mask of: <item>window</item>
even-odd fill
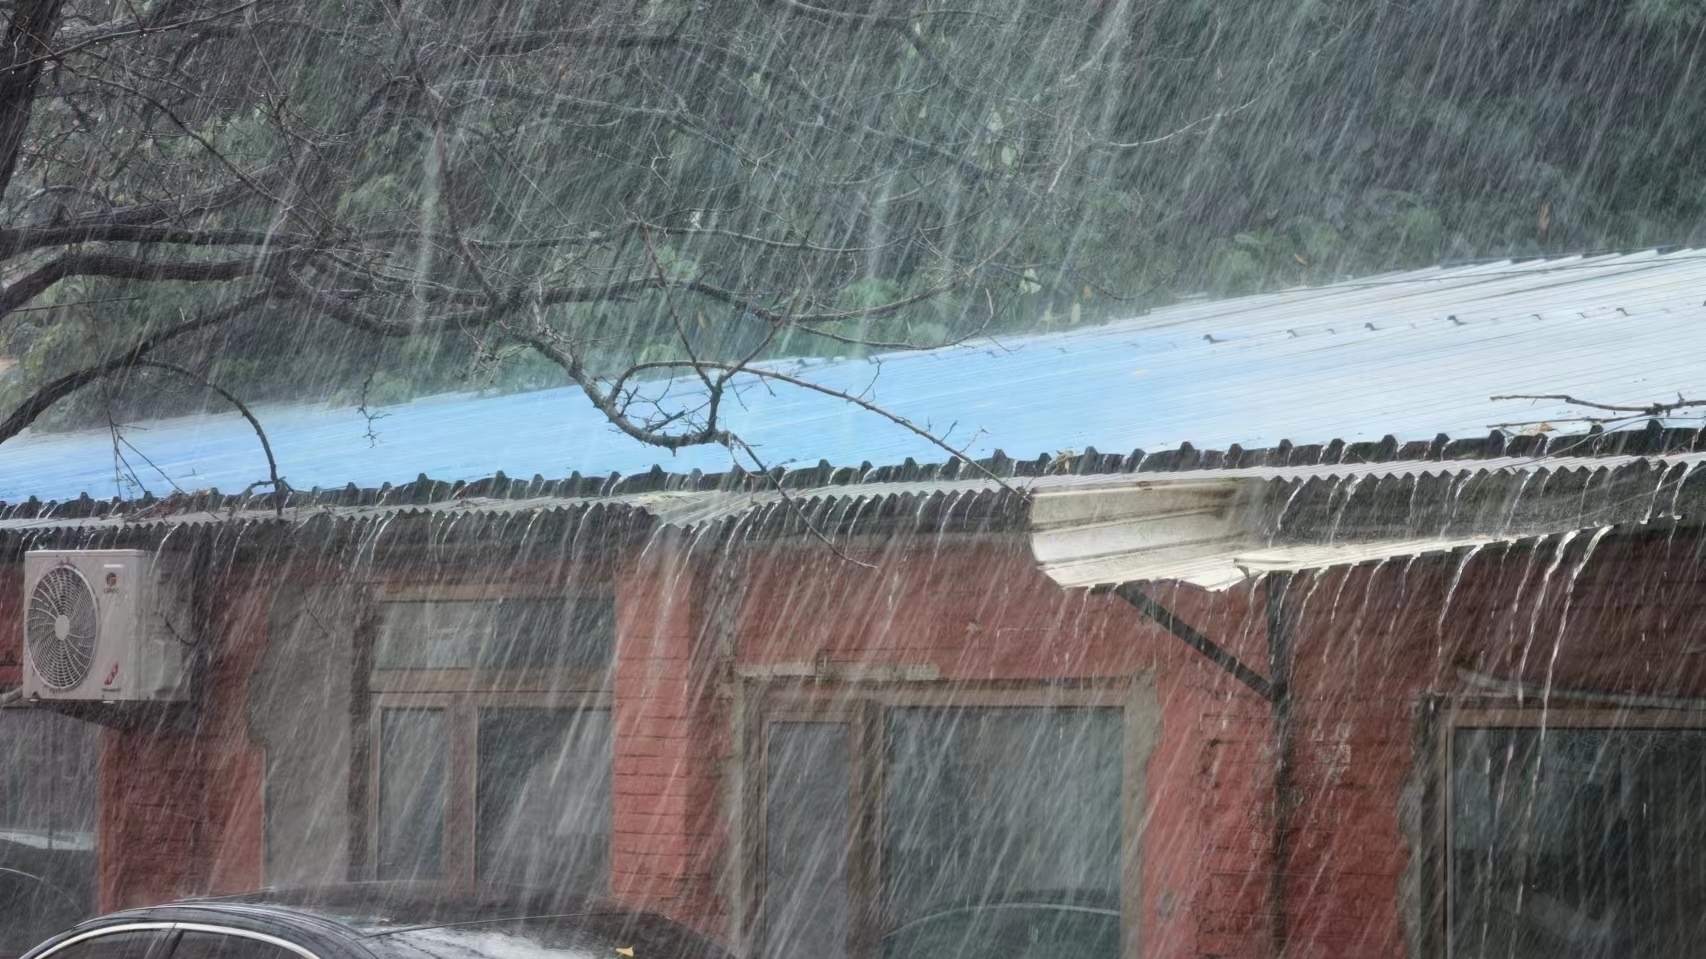
[[[614,608],[609,599],[513,598],[444,600],[403,600],[386,603],[374,656],[375,669],[504,671],[534,669],[599,672],[612,660],[614,633]]]
[[[1112,709],[913,709],[889,710],[884,794],[883,871],[884,911],[892,930],[910,926],[941,912],[993,903],[1053,903],[1117,908],[1120,883],[1121,815],[1120,712]]]
[[[43,709],[0,709],[0,918],[0,955],[17,955],[94,913],[95,798],[96,726]]]
[[[443,873],[443,841],[446,809],[448,741],[444,709],[404,709],[381,709],[380,733],[379,852],[378,879],[439,878]]]
[[[373,773],[369,786],[373,848],[368,875],[378,879],[428,880],[462,887],[485,884],[542,886],[572,897],[608,888],[612,754],[608,685],[614,642],[613,604],[608,597],[578,597],[453,595],[447,600],[404,598],[382,603],[371,658]]]
[[[757,872],[762,953],[770,959],[865,957],[1079,956],[1083,959],[1114,959],[1120,954],[1125,801],[1124,710],[1113,706],[916,705],[897,700],[833,708],[828,715],[774,713],[764,724],[763,861]]]
[[[557,710],[534,708],[481,709],[478,728],[477,821],[477,875],[482,881],[529,886],[580,882],[589,892],[603,885],[608,872],[611,819],[611,718],[608,710]]]
[[[149,929],[101,934],[62,947],[51,953],[52,959],[144,959],[163,933],[157,929]]]
[[[1448,926],[1453,957],[1670,956],[1691,954],[1706,933],[1706,879],[1697,865],[1706,840],[1706,729],[1656,728],[1458,727],[1450,738]]]
[[[186,931],[181,934],[175,947],[172,951],[170,959],[301,959],[301,954],[275,944],[249,936],[197,931]]]
[[[818,956],[824,959],[843,959],[848,953],[849,908],[847,839],[850,828],[851,733],[845,723],[778,722],[770,725],[768,732],[766,827],[766,887],[769,891],[767,917],[769,955],[776,956]]]

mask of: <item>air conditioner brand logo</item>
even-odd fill
[[[107,672],[103,684],[103,688],[112,688],[116,687],[120,669],[120,662],[114,661]]]

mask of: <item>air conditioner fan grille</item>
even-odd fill
[[[33,670],[47,686],[56,689],[69,689],[81,684],[92,666],[99,629],[96,597],[85,578],[73,567],[59,566],[49,571],[38,580],[32,592],[26,623],[26,641]]]

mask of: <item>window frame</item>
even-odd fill
[[[479,883],[476,875],[478,828],[479,713],[486,709],[518,708],[570,712],[611,709],[613,698],[609,691],[583,692],[534,692],[465,690],[457,692],[375,692],[366,731],[373,761],[369,763],[366,831],[372,839],[364,867],[365,880],[379,881],[383,714],[390,709],[443,709],[449,752],[447,756],[442,871],[437,880],[459,891],[473,890]]]
[[[608,692],[613,686],[615,634],[611,635],[611,661],[602,668],[588,669],[541,667],[505,670],[488,670],[477,668],[378,668],[367,656],[365,684],[370,694],[493,691],[540,692]],[[608,600],[614,610],[615,597],[612,589],[576,588],[559,583],[524,582],[511,584],[421,583],[385,584],[374,592],[371,603],[373,623],[368,641],[376,645],[383,629],[383,608],[392,603],[455,602],[486,602],[508,600]]]
[[[1141,926],[1142,826],[1147,798],[1145,768],[1154,737],[1144,717],[1159,706],[1142,695],[1149,685],[1139,679],[1090,680],[1059,683],[1028,681],[821,681],[809,678],[752,678],[744,679],[737,700],[738,754],[741,758],[740,852],[735,864],[740,905],[732,911],[736,935],[751,956],[765,956],[764,899],[766,895],[770,745],[769,728],[772,723],[846,723],[849,731],[848,959],[878,959],[881,937],[883,804],[887,713],[894,709],[917,708],[1015,709],[1096,708],[1120,710],[1121,748],[1120,956],[1138,956]]]
[[[365,718],[359,733],[366,745],[366,767],[361,776],[365,791],[361,822],[366,839],[359,867],[359,878],[371,882],[379,879],[383,717],[388,709],[442,709],[448,746],[441,874],[435,879],[419,879],[422,884],[441,885],[461,894],[478,888],[478,740],[480,711],[487,709],[516,708],[572,712],[613,709],[615,634],[611,635],[611,661],[598,669],[534,668],[504,670],[376,668],[370,652],[360,658],[360,686],[365,702]],[[613,590],[551,581],[498,583],[410,582],[377,584],[370,595],[370,623],[364,641],[370,646],[378,642],[386,604],[408,602],[475,602],[505,600],[614,600]]]
[[[139,921],[116,925],[106,926],[69,936],[44,948],[39,947],[24,954],[29,959],[48,959],[66,949],[101,937],[130,932],[154,932],[154,937],[144,954],[144,959],[161,959],[162,951],[169,944],[170,934],[178,924],[166,921]]]
[[[1462,701],[1445,710],[1435,738],[1433,762],[1435,790],[1433,803],[1432,863],[1425,864],[1437,918],[1429,925],[1439,944],[1438,953],[1447,959],[1456,959],[1455,924],[1455,808],[1456,782],[1453,750],[1460,730],[1490,729],[1529,730],[1544,728],[1597,730],[1706,731],[1706,700],[1695,710],[1683,706],[1645,705],[1635,702],[1591,706],[1560,693],[1562,703],[1542,709],[1503,699],[1476,699]]]
[[[275,935],[257,930],[226,926],[213,923],[160,920],[142,920],[105,926],[72,935],[45,948],[26,954],[32,959],[49,959],[68,949],[103,937],[134,932],[150,932],[154,934],[143,955],[143,959],[169,959],[175,953],[184,931],[229,936],[262,942],[284,949],[303,959],[323,959],[320,955],[307,947]]]
[[[303,959],[323,959],[320,955],[302,945],[272,934],[250,929],[195,922],[177,922],[171,924],[170,935],[166,938],[168,951],[160,955],[158,959],[172,959],[181,943],[183,933],[201,933],[247,939],[268,944],[288,951]],[[152,949],[147,959],[155,959]]]

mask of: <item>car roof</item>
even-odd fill
[[[496,957],[500,959],[519,954],[565,957],[613,955],[617,949],[640,947],[641,956],[723,958],[730,955],[722,946],[667,918],[596,898],[573,899],[524,891],[460,900],[429,896],[407,885],[374,883],[296,891],[270,891],[218,899],[191,900],[124,910],[82,923],[53,942],[99,929],[141,922],[197,923],[281,935],[329,959],[421,959],[432,956]]]
[[[327,915],[319,915],[285,906],[242,902],[186,901],[123,910],[87,920],[40,945],[33,952],[39,952],[73,938],[92,932],[146,923],[200,924],[279,936],[307,948],[324,959],[373,959],[373,953],[363,945],[360,931]]]

